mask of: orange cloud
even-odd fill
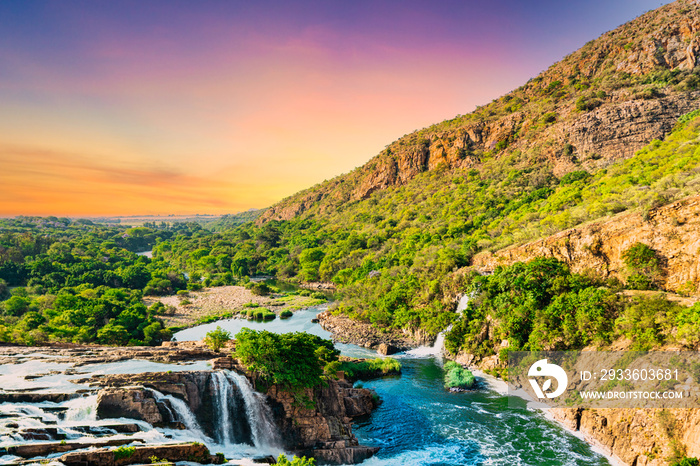
[[[145,214],[164,212],[181,213],[222,213],[243,209],[252,200],[243,198],[239,200],[230,191],[228,185],[220,180],[190,175],[169,168],[129,166],[107,161],[101,162],[84,155],[16,147],[0,147],[0,197],[3,201],[0,207],[0,215],[43,215],[50,214],[73,215],[120,215],[141,212]]]

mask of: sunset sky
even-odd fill
[[[526,1],[382,1],[250,1],[206,0],[34,1],[0,1],[0,216],[29,215],[98,215],[230,213],[267,206],[295,192],[360,166],[391,142],[408,132],[470,111],[519,86],[567,54],[605,32],[663,3],[658,0]]]

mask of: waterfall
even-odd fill
[[[460,298],[456,311],[459,314],[463,312],[467,307],[469,302],[473,296],[473,294],[465,294],[460,297]]]
[[[221,372],[214,372],[212,375],[212,381],[214,385],[215,391],[214,403],[219,422],[216,434],[216,440],[223,445],[227,445],[231,443],[231,430],[232,432],[231,415],[229,405],[229,400],[233,398],[233,391],[231,385],[225,375]]]
[[[422,346],[406,352],[405,355],[419,358],[423,357],[440,356],[444,353],[444,348],[445,334],[452,329],[452,324],[439,333],[431,347],[426,346]],[[467,307],[469,302],[472,297],[472,294],[465,294],[460,297],[456,311],[459,316]]]
[[[422,346],[418,347],[406,352],[405,355],[416,358],[429,357],[434,356],[438,356],[442,355],[444,348],[444,344],[445,332],[450,330],[451,327],[448,327],[448,329],[438,334],[433,345],[429,347],[430,346]]]
[[[263,395],[255,391],[246,377],[235,372],[229,371],[222,371],[225,376],[238,390],[242,397],[245,414],[251,429],[253,443],[256,448],[266,448],[275,447],[280,444],[275,426],[273,422],[272,412],[266,402]]]
[[[231,371],[224,370],[211,373],[212,417],[213,432],[209,432],[217,444],[224,447],[245,444],[253,445],[257,449],[277,448],[280,443],[273,419],[272,413],[262,394],[255,392],[246,377]],[[203,430],[186,402],[171,395],[166,395],[154,389],[149,389],[156,401],[167,409],[172,415],[172,419],[183,423],[188,430],[207,442],[212,440]]]
[[[163,403],[164,406],[170,406],[170,413],[174,412],[176,420],[183,423],[187,429],[191,431],[203,439],[207,439],[207,437],[202,430],[194,415],[185,401],[182,400],[171,395],[166,395],[154,389],[148,389],[154,396],[156,402]],[[165,400],[169,403],[164,403]]]

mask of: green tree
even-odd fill
[[[20,316],[24,314],[29,308],[30,299],[19,296],[13,296],[4,302],[5,309],[5,313],[12,316]]]
[[[244,328],[235,336],[236,342],[235,357],[250,371],[263,386],[274,384],[293,391],[316,387],[323,383],[324,369],[326,365],[338,360],[339,351],[335,349],[332,342],[311,334],[303,332],[298,332],[279,334],[266,331],[257,331]]]
[[[110,322],[99,330],[97,333],[97,341],[103,344],[110,345],[125,345],[129,340],[130,335],[126,328],[120,325]]]
[[[307,249],[302,252],[299,257],[299,261],[301,266],[301,276],[304,281],[315,281],[319,279],[319,268],[324,257],[323,249],[319,248],[310,248],[312,249]]]
[[[120,277],[124,286],[133,289],[143,289],[151,279],[151,274],[143,264],[136,264],[127,267],[120,272]]]
[[[631,246],[622,253],[622,258],[627,268],[628,273],[627,286],[632,289],[644,290],[657,289],[659,280],[662,274],[659,258],[656,251],[647,245],[639,242]]]
[[[219,325],[216,329],[208,332],[207,333],[204,339],[205,344],[211,349],[216,352],[219,352],[221,348],[223,348],[227,342],[231,340],[231,333],[222,329]]]

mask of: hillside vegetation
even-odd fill
[[[513,168],[506,159],[494,159],[488,169],[478,173],[474,169],[435,170],[421,174],[403,186],[375,192],[365,201],[350,203],[325,219],[300,217],[289,221],[270,221],[260,226],[248,224],[227,232],[189,237],[181,236],[160,243],[155,249],[155,256],[190,271],[215,277],[230,272],[218,258],[230,257],[233,276],[272,275],[280,278],[305,281],[332,281],[339,287],[340,301],[337,311],[383,326],[422,328],[434,335],[459,318],[455,311],[455,297],[470,286],[471,278],[462,271],[474,253],[484,248],[499,248],[517,241],[523,241],[605,215],[629,209],[645,209],[700,192],[700,118],[691,114],[680,119],[674,131],[663,141],[654,141],[632,158],[620,161],[594,174],[583,171],[572,172],[559,178],[545,173],[538,167],[520,170]],[[633,274],[628,287],[649,288],[651,283]],[[588,286],[600,287],[600,280],[593,277]],[[521,347],[529,338],[528,333],[518,340]],[[592,339],[581,339],[580,344],[588,344]],[[536,179],[544,180],[542,185],[535,184]]]

